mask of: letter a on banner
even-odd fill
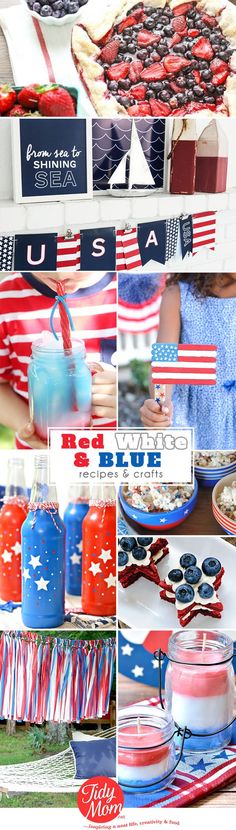
[[[159,263],[165,264],[166,258],[166,221],[164,220],[159,222],[147,223],[138,225],[138,239],[141,258],[143,265],[153,260]]]
[[[35,271],[44,269],[53,271],[56,270],[57,250],[57,234],[46,234],[25,235],[25,234],[15,236],[15,251],[14,266],[15,270],[25,271],[33,269]]]

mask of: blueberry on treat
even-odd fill
[[[133,548],[132,553],[133,558],[137,561],[141,561],[145,559],[147,554],[147,553],[144,547],[139,546],[135,546],[137,547]]]
[[[198,589],[199,596],[203,599],[209,599],[213,596],[214,590],[212,586],[208,583],[207,582],[201,584]]]
[[[137,540],[138,544],[144,547],[146,547],[152,543],[153,541],[153,537],[137,537]]]
[[[168,578],[169,578],[171,582],[177,583],[181,581],[183,578],[183,572],[179,569],[172,569],[168,574]]]
[[[194,599],[194,590],[191,585],[184,584],[176,588],[175,596],[177,601],[184,604],[187,603],[192,602]]]
[[[180,563],[181,567],[186,568],[190,567],[191,566],[195,566],[197,562],[197,560],[195,556],[189,553],[184,553],[180,558]]]
[[[190,584],[197,584],[201,578],[202,574],[202,572],[200,568],[195,566],[190,566],[192,567],[189,567],[185,570],[184,577],[187,583]]]
[[[210,576],[216,576],[220,571],[222,566],[220,561],[214,557],[208,557],[203,561],[202,566],[202,570],[205,575]]]
[[[131,551],[136,545],[136,539],[133,537],[122,537],[119,541],[120,546],[123,550],[127,551]]]
[[[119,567],[123,567],[128,564],[129,558],[127,553],[123,551],[119,551],[118,554],[118,565]]]

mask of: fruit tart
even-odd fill
[[[81,22],[74,27],[72,38],[72,51],[74,60],[81,78],[97,114],[105,117],[121,115],[138,116],[182,116],[198,113],[236,115],[236,8],[227,0],[200,0],[184,3],[179,0],[145,0],[138,3],[133,0],[90,0],[84,11]]]

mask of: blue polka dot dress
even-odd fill
[[[174,387],[173,398],[174,415],[172,424],[177,427],[189,426],[194,428],[194,444],[196,449],[235,449],[236,445],[236,298],[203,297],[194,295],[192,287],[189,283],[180,282],[181,308],[181,325],[180,342],[188,344],[213,344],[217,346],[217,382],[215,386],[200,386],[179,385]]]

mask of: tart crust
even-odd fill
[[[137,4],[137,0],[96,0],[90,0],[89,7],[85,6],[81,18],[82,22],[75,26],[72,33],[72,51],[76,67],[93,105],[97,115],[114,117],[121,115],[129,117],[126,109],[119,104],[114,96],[110,93],[101,73],[101,66],[96,62],[101,50],[97,43],[101,41],[113,26],[125,17],[127,13]],[[198,0],[195,7],[210,14],[219,16],[219,24],[224,35],[235,49],[232,54],[229,64],[232,72],[236,72],[236,7],[227,0],[223,4],[221,0]],[[224,95],[224,103],[227,107],[230,116],[236,116],[236,75],[229,75],[226,82],[226,89]],[[144,5],[151,5],[155,8],[163,8],[166,4],[166,0],[143,0]],[[169,0],[169,4],[172,9],[182,4],[185,0]],[[213,117],[213,111],[204,109],[204,114]],[[224,106],[221,113],[225,115]],[[197,114],[202,114],[200,109]]]

